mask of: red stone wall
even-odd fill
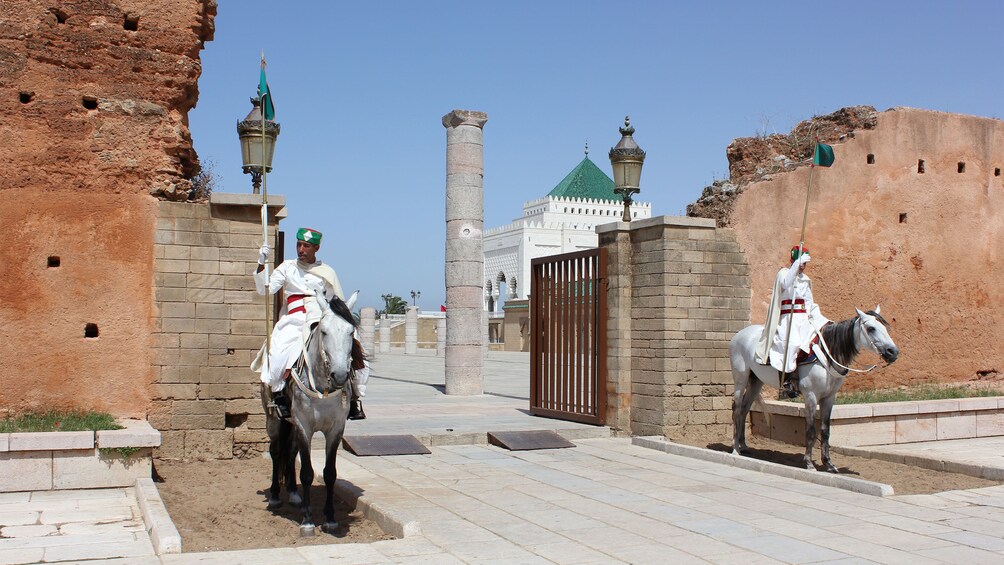
[[[154,312],[152,271],[157,198],[185,199],[198,164],[187,127],[187,114],[197,101],[200,49],[212,35],[215,1],[163,0],[158,2],[85,0],[54,2],[7,0],[0,4],[0,157],[0,174],[0,267],[0,391],[0,409],[81,408],[108,410],[118,415],[146,416],[153,380],[151,342]],[[85,337],[86,324],[96,324],[99,337]],[[59,258],[59,266],[50,266],[49,258]]]
[[[893,386],[901,384],[994,378],[1004,371],[1004,173],[1004,124],[1001,120],[901,108],[879,113],[877,126],[834,143],[835,165],[814,171],[806,244],[814,258],[807,271],[814,281],[814,296],[826,316],[837,321],[853,316],[855,306],[864,309],[879,305],[892,326],[892,336],[903,352],[896,364],[865,376],[853,376],[846,382],[849,389]],[[750,319],[762,324],[775,272],[785,263],[789,247],[799,240],[809,170],[808,166],[748,185],[735,202],[731,222],[752,269],[753,297]],[[875,355],[861,357],[866,364],[880,362]],[[918,160],[923,160],[925,173],[918,173]]]

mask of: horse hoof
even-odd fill
[[[300,535],[301,538],[309,537],[313,537],[315,534],[315,526],[312,524],[308,525],[301,525],[299,529]]]
[[[297,490],[289,493],[288,499],[290,504],[298,507],[302,505],[302,499]]]
[[[338,528],[340,524],[336,521],[327,521],[322,527],[322,531],[326,533],[334,533]]]
[[[280,507],[282,504],[281,500],[277,499],[269,498],[267,504],[267,508],[270,510],[274,510]]]
[[[827,465],[825,470],[830,473],[836,474],[840,474],[837,468],[831,464],[827,464]]]

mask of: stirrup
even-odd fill
[[[291,405],[289,397],[285,394],[285,390],[272,393],[272,398],[267,407],[274,408],[277,414],[280,418],[287,419],[291,418]]]
[[[350,407],[348,417],[348,419],[353,420],[359,420],[366,419],[365,413],[362,407],[361,400],[356,399],[351,401],[350,402]]]

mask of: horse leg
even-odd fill
[[[838,469],[832,464],[829,454],[829,442],[831,414],[835,400],[835,395],[823,398],[820,402],[821,453],[822,463],[826,471],[833,473],[839,473]]]
[[[753,403],[760,393],[763,383],[750,373],[745,376],[745,383],[741,390],[737,387],[733,402],[733,417],[734,431],[733,454],[741,454],[747,450],[746,435],[746,421]]]
[[[295,468],[296,459],[298,452],[298,448],[294,432],[293,425],[287,421],[283,420],[282,422],[287,439],[285,454],[287,458],[285,467],[283,470],[285,477],[288,500],[290,504],[297,507],[302,504],[302,499],[297,488],[297,482]]]
[[[300,475],[300,481],[302,489],[302,507],[303,517],[300,527],[300,537],[309,537],[314,535],[314,526],[311,516],[310,491],[314,477],[314,473],[310,456],[310,442],[308,437],[305,442],[302,434],[298,434],[300,443],[299,450],[301,466]]]
[[[815,425],[817,413],[817,400],[815,394],[802,391],[805,396],[806,424],[806,448],[803,460],[807,470],[816,470],[812,458],[812,453],[816,437],[816,429]]]
[[[286,465],[286,446],[282,445],[280,438],[270,438],[269,451],[272,462],[272,480],[269,492],[267,505],[268,509],[273,510],[278,508],[282,503],[279,496],[282,473],[285,469]]]
[[[334,488],[337,477],[336,462],[336,455],[338,447],[338,442],[336,441],[333,446],[330,441],[326,448],[326,459],[323,474],[326,492],[326,498],[324,510],[325,514],[325,523],[322,528],[323,531],[330,533],[334,532],[339,526],[338,522],[334,518]]]

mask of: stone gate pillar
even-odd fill
[[[374,341],[375,319],[376,309],[371,307],[365,307],[360,310],[360,326],[359,330],[360,336],[360,342],[366,354],[371,360],[376,359],[376,350]]]
[[[482,301],[484,278],[482,235],[484,214],[483,195],[483,127],[487,120],[487,114],[478,111],[454,110],[442,118],[442,124],[447,130],[446,237],[445,262],[446,301],[445,390],[447,394],[468,395],[480,395],[483,391],[484,330]]]
[[[381,317],[380,325],[379,348],[380,353],[390,353],[390,322],[385,313]]]
[[[443,356],[445,351],[446,327],[446,322],[445,318],[437,319],[436,326],[436,334],[437,338],[436,347],[436,356]]]
[[[409,306],[406,311],[405,326],[405,354],[417,354],[418,330],[418,306]]]

